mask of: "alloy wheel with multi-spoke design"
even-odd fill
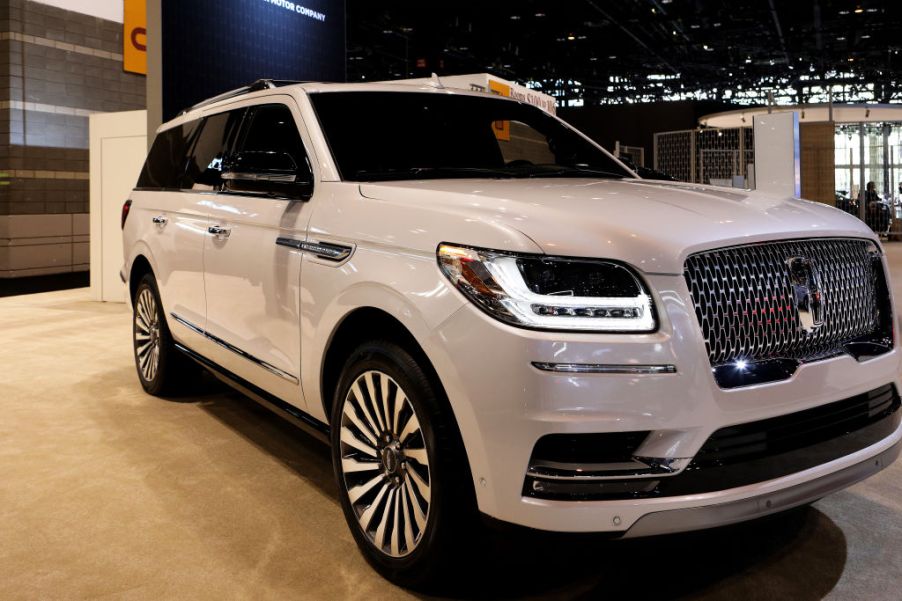
[[[134,339],[135,355],[139,371],[146,382],[152,382],[155,378],[159,369],[162,340],[156,299],[151,289],[145,286],[141,288],[136,298],[134,306]]]
[[[379,370],[370,370],[359,375],[350,386],[342,408],[340,428],[340,470],[349,501],[362,531],[374,547],[388,556],[398,558],[410,554],[421,540],[426,529],[431,501],[431,477],[425,437],[414,407],[403,390],[394,379]]]

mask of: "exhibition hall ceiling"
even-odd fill
[[[826,101],[831,91],[834,101],[902,102],[902,53],[902,3],[897,1],[767,0],[550,0],[423,2],[403,0],[388,3],[348,0],[348,80],[355,81],[426,75],[433,71],[446,74],[483,71],[536,86],[559,97],[563,104],[599,104],[608,102],[701,99],[719,100],[743,104],[761,104],[771,92],[776,103]]]

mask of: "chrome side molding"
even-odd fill
[[[186,320],[175,313],[171,311],[170,315],[173,319],[182,325],[222,347],[267,370],[274,374],[295,384],[299,384],[298,378],[258,358],[210,333],[196,325]]]
[[[671,374],[678,373],[675,365],[642,365],[620,364],[588,364],[566,363],[532,362],[532,366],[544,371],[563,373],[598,374],[616,374],[639,375]]]
[[[280,415],[326,444],[330,444],[330,429],[328,425],[311,416],[297,407],[288,403],[231,372],[221,366],[181,344],[175,342],[175,347],[182,353],[210,371],[216,378],[224,382],[263,406]]]
[[[611,463],[584,464],[565,463],[541,460],[535,461],[528,467],[527,475],[542,480],[558,480],[580,482],[633,479],[638,478],[653,478],[676,475],[683,471],[691,462],[692,458],[651,458],[634,456],[630,461]]]
[[[282,246],[311,253],[320,258],[338,262],[342,261],[350,256],[354,248],[347,246],[322,242],[304,241],[286,237],[277,237],[276,244]]]

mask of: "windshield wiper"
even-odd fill
[[[524,177],[536,178],[543,177],[555,177],[612,178],[621,179],[628,176],[624,173],[618,173],[586,167],[580,167],[553,165],[553,166],[530,168],[524,172]]]
[[[516,177],[515,173],[501,169],[497,169],[470,167],[412,167],[410,168],[394,168],[375,170],[362,169],[355,172],[354,179],[360,181],[379,181],[409,179],[428,179],[477,177],[506,178]]]

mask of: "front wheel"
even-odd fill
[[[475,507],[469,475],[456,428],[446,402],[433,381],[407,351],[394,343],[382,341],[364,344],[352,354],[341,375],[332,414],[332,453],[343,511],[357,543],[370,563],[388,579],[403,586],[420,587],[435,583],[456,559],[454,551],[470,526]]]

